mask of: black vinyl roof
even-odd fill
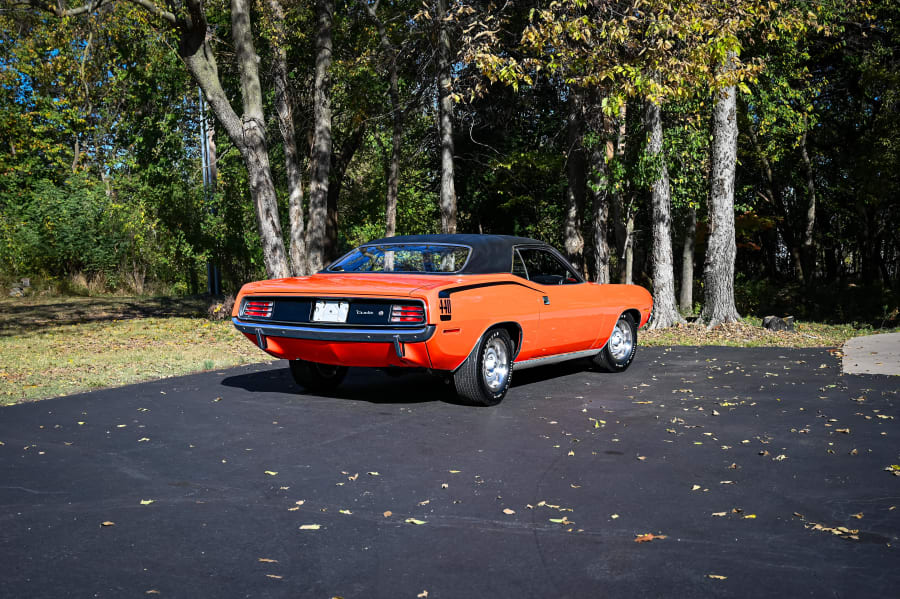
[[[410,235],[382,238],[368,242],[362,246],[405,243],[453,244],[467,246],[472,249],[472,253],[464,268],[458,273],[466,274],[510,273],[512,264],[512,251],[515,246],[522,246],[526,245],[550,248],[546,243],[529,238],[501,235],[459,234],[430,234],[426,235]]]

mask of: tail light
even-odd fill
[[[243,312],[243,316],[248,317],[263,318],[267,318],[271,317],[273,308],[273,301],[269,300],[248,300],[244,303]]]
[[[424,307],[418,304],[406,305],[392,305],[390,323],[425,323],[425,316]]]

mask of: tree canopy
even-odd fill
[[[90,0],[86,2],[0,1],[0,278],[41,277],[62,283],[77,275],[110,290],[203,293],[208,263],[218,266],[227,292],[252,279],[308,272],[362,241],[385,235],[449,231],[529,235],[556,244],[593,280],[634,281],[662,293],[665,276],[658,268],[659,249],[669,248],[672,278],[682,312],[698,315],[710,284],[708,264],[723,212],[714,202],[718,168],[731,160],[730,237],[736,248],[733,295],[737,310],[879,323],[898,319],[900,291],[900,62],[899,9],[894,1],[708,0],[555,0],[549,3],[448,0],[260,0]],[[715,152],[716,115],[736,123],[735,154]],[[667,180],[667,240],[659,227],[662,176]],[[736,100],[733,117],[714,112],[724,96]],[[203,153],[212,159],[212,184],[204,188]]]

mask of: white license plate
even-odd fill
[[[316,322],[346,323],[349,308],[349,302],[343,301],[330,301],[318,300],[315,304],[312,320]]]

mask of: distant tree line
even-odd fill
[[[150,280],[180,294],[203,292],[206,262],[220,264],[228,289],[254,278],[302,275],[320,269],[351,245],[382,235],[434,232],[504,233],[537,237],[558,245],[592,281],[644,283],[654,291],[656,326],[669,326],[695,314],[710,325],[765,311],[839,320],[896,321],[900,294],[899,7],[889,0],[760,1],[566,0],[517,3],[385,0],[90,0],[0,0],[0,276],[103,274],[109,286],[141,291]],[[212,167],[212,187],[204,191],[199,148],[205,131]]]

